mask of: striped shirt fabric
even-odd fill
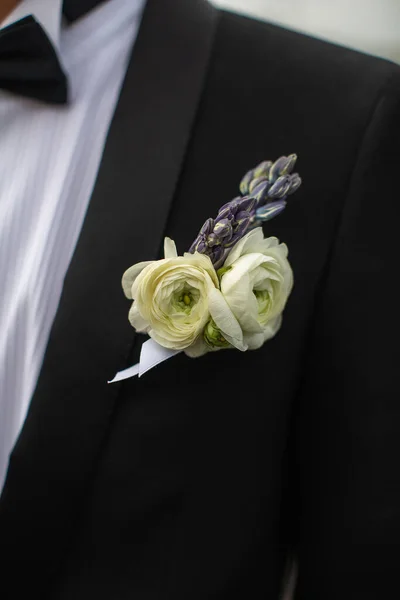
[[[138,30],[145,0],[108,0],[71,25],[64,23],[62,17],[62,0],[24,0],[2,24],[1,28],[31,13],[39,21],[53,42],[69,81],[69,105],[53,106],[0,91],[0,332],[0,491],[4,482],[10,452],[22,427],[37,380],[60,297],[64,278],[76,245],[96,178],[107,134],[120,92],[131,50]]]

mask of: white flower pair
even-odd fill
[[[216,271],[209,257],[200,253],[177,255],[175,243],[170,238],[165,238],[165,258],[161,260],[142,262],[132,266],[123,275],[122,284],[125,295],[133,301],[129,316],[130,323],[139,332],[146,333],[160,345],[173,350],[182,350],[190,357],[200,356],[209,351],[232,347],[242,351],[257,349],[276,334],[281,324],[283,310],[293,285],[293,272],[287,259],[288,253],[287,246],[274,237],[265,238],[260,227],[251,231],[238,241],[227,256],[223,267]]]

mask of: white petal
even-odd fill
[[[244,236],[232,249],[228,255],[225,261],[224,266],[230,266],[242,255],[254,252],[258,252],[264,238],[262,229],[263,228],[259,227],[254,229]]]
[[[174,350],[184,350],[193,343],[193,339],[187,339],[185,338],[182,342],[182,339],[170,339],[172,336],[170,331],[165,330],[165,335],[162,335],[162,331],[157,331],[154,329],[150,329],[147,334],[153,339],[160,345],[166,348]]]
[[[279,245],[279,241],[278,238],[274,237],[268,237],[270,238],[265,238],[262,243],[262,245],[259,249],[260,252],[264,252],[270,248],[275,247]]]
[[[249,276],[249,272],[264,264],[268,266],[267,262],[272,262],[276,264],[274,260],[259,253],[252,253],[241,256],[235,263],[232,269],[226,272],[222,278],[221,283],[221,290],[226,297],[231,291],[244,276]]]
[[[268,275],[268,271],[263,264],[255,269],[250,273],[250,278],[252,289],[260,290],[261,289],[270,289],[270,283]]]
[[[164,254],[166,259],[171,258],[175,258],[178,256],[175,242],[171,239],[169,237],[165,237],[164,242]]]
[[[122,280],[122,285],[124,293],[127,298],[132,299],[132,286],[134,282],[137,277],[145,267],[154,262],[155,261],[145,261],[136,264],[127,269],[123,275]]]
[[[243,259],[248,257],[242,257],[235,265],[232,270],[228,272],[222,277],[221,286],[221,290],[224,297],[243,330],[254,333],[262,333],[262,328],[258,322],[258,305],[257,300],[252,290],[249,274],[245,269],[243,273],[239,267],[236,271],[236,265]],[[239,277],[235,277],[238,272]]]
[[[206,255],[196,252],[193,254],[189,253],[185,253],[183,258],[195,267],[203,269],[207,272],[213,283],[217,287],[219,287],[219,282],[218,277],[210,258]]]
[[[184,350],[185,354],[191,358],[196,358],[202,356],[211,350],[204,340],[203,336],[201,335],[197,338],[196,342]]]
[[[213,288],[209,294],[209,311],[216,325],[221,331],[227,341],[241,351],[247,350],[247,346],[243,342],[243,332],[237,320],[219,289]]]
[[[275,336],[279,329],[281,325],[282,321],[282,314],[280,314],[266,325],[262,334],[244,334],[244,340],[247,345],[249,350],[254,350],[258,349],[267,341]]]
[[[141,316],[138,310],[135,302],[133,302],[128,316],[129,320],[131,324],[135,329],[138,332],[144,333],[148,331],[149,325],[147,321]]]
[[[273,257],[280,262],[284,262],[287,261],[288,252],[288,248],[286,244],[282,243],[281,244],[268,248],[267,253],[268,255]]]
[[[264,333],[264,341],[266,341],[274,337],[279,330],[281,326],[282,322],[282,313],[275,318],[268,322],[269,323],[265,326]]]
[[[255,350],[259,348],[263,345],[265,340],[264,338],[264,334],[263,332],[261,333],[245,333],[244,336],[244,340],[247,345],[249,350]]]

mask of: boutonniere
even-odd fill
[[[299,175],[293,171],[297,158],[294,154],[274,161],[265,161],[245,174],[240,184],[240,195],[221,207],[216,218],[208,218],[188,252],[179,256],[173,239],[165,238],[163,259],[137,263],[126,270],[122,278],[122,287],[127,298],[133,300],[128,319],[136,332],[149,335],[150,339],[143,344],[139,363],[117,374],[112,382],[143,374],[154,366],[182,351],[191,358],[199,357],[209,352],[231,349],[242,351],[256,350],[277,333],[282,321],[282,314],[293,286],[293,274],[288,258],[288,248],[275,237],[265,237],[261,225],[281,213],[286,205],[287,197],[295,192],[302,184]]]

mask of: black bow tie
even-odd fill
[[[45,31],[33,16],[28,16],[0,30],[0,87],[16,94],[33,98],[50,103],[59,104],[66,103],[68,94],[67,80],[52,44]],[[63,10],[68,21],[74,21],[99,4],[103,0],[64,0]]]

